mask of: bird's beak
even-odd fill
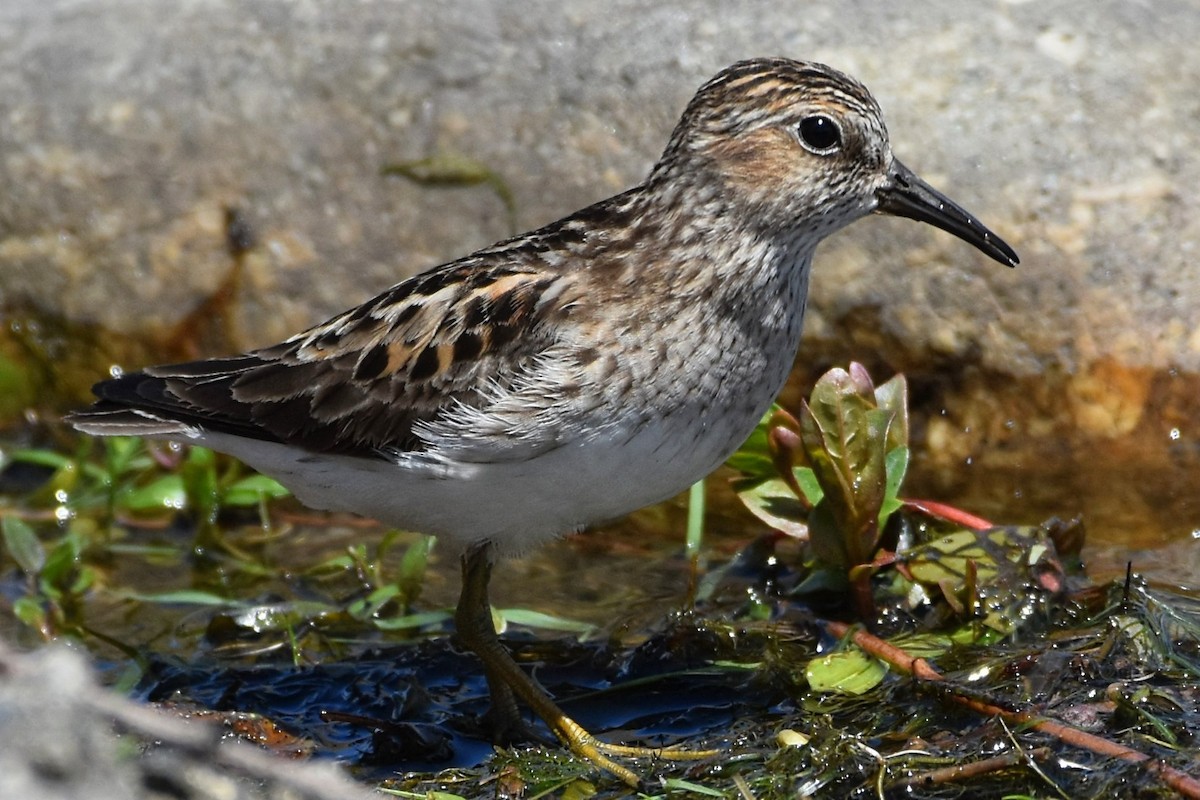
[[[878,201],[877,212],[909,218],[928,223],[952,234],[975,247],[998,262],[1014,267],[1020,262],[1017,254],[1008,244],[974,218],[971,214],[921,179],[899,161],[894,159],[888,174],[887,184],[875,192]]]

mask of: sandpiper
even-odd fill
[[[503,241],[403,281],[356,307],[274,346],[231,357],[149,368],[97,384],[97,404],[68,418],[79,430],[96,435],[140,435],[202,445],[233,455],[278,480],[313,508],[356,512],[394,526],[440,535],[462,547],[463,587],[456,614],[457,634],[483,661],[492,696],[491,719],[500,735],[522,725],[516,698],[523,700],[571,750],[633,785],[639,779],[610,756],[689,754],[603,743],[569,719],[503,649],[493,628],[487,586],[494,558],[671,497],[716,468],[743,442],[783,385],[798,346],[814,249],[825,237],[872,211],[908,217],[945,229],[1005,265],[1018,264],[1011,247],[894,158],[878,104],[857,80],[821,64],[777,57],[736,62],[703,85],[688,105],[659,160],[643,183],[540,229]]]

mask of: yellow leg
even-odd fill
[[[562,711],[536,682],[521,669],[501,644],[494,628],[488,594],[491,569],[491,544],[485,543],[469,549],[462,558],[463,584],[455,618],[458,635],[464,644],[480,658],[484,665],[492,700],[490,715],[501,733],[505,733],[520,725],[520,714],[515,700],[518,696],[543,720],[560,741],[574,753],[636,788],[641,782],[635,773],[611,760],[606,756],[651,757],[672,760],[698,760],[714,755],[717,751],[696,751],[634,747],[608,744],[597,739]]]

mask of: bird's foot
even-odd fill
[[[689,750],[669,747],[659,748],[609,744],[598,739],[560,711],[560,716],[552,722],[547,720],[558,737],[576,756],[587,760],[636,789],[643,787],[641,778],[631,770],[613,760],[613,758],[643,758],[655,760],[680,761],[702,760],[719,754],[720,750]]]
[[[496,732],[505,735],[527,727],[519,711],[518,699],[532,709],[545,723],[558,739],[577,756],[585,759],[634,788],[641,786],[641,778],[612,758],[646,758],[668,760],[700,760],[716,754],[715,750],[692,751],[675,748],[652,748],[610,744],[600,741],[562,711],[535,680],[522,670],[500,643],[493,625],[487,591],[491,567],[489,547],[485,545],[467,551],[463,559],[463,590],[456,613],[456,624],[459,637],[483,662],[492,698],[492,707],[488,713],[488,721]]]

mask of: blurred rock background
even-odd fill
[[[737,58],[775,53],[827,62],[860,77],[881,100],[898,157],[998,230],[1023,256],[1018,270],[1003,269],[949,236],[905,220],[870,219],[837,236],[820,251],[792,403],[817,370],[854,357],[880,374],[903,368],[913,380],[927,458],[950,466],[1017,443],[1119,443],[1118,460],[1193,452],[1200,368],[1200,158],[1200,7],[1190,0],[1066,2],[915,0],[897,3],[549,2],[236,2],[232,0],[7,0],[0,8],[0,312],[7,316],[0,361],[7,352],[10,413],[54,393],[76,403],[110,364],[229,351],[273,342],[431,265],[564,214],[638,182],[653,164],[686,100],[707,77]],[[426,159],[469,164],[478,183],[452,188],[383,174],[388,166]],[[14,378],[15,359],[38,366]]]
[[[101,689],[84,655],[60,644],[22,655],[0,640],[0,776],[0,797],[34,800],[206,800],[364,800],[378,796],[355,784],[330,762],[305,763],[272,755],[229,735],[228,726],[183,709],[153,709]]]

